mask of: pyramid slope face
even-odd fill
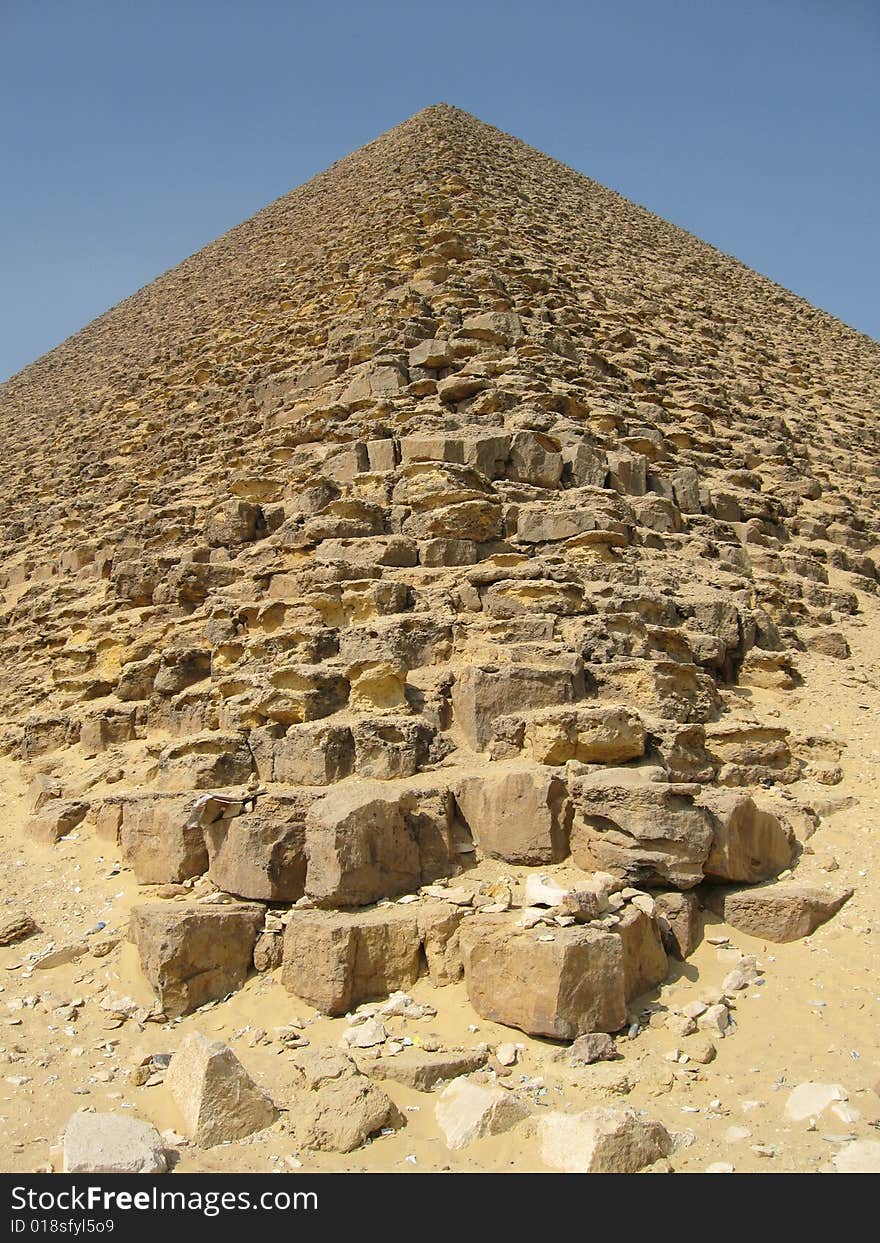
[[[792,835],[810,823],[810,782],[828,777],[778,719],[760,719],[749,690],[792,688],[805,647],[842,654],[841,624],[877,586],[878,346],[691,236],[466,114],[442,105],[428,109],[277,202],[144,289],[0,388],[4,452],[0,556],[3,745],[33,782],[32,834],[50,843],[81,823],[114,841],[142,884],[205,881],[238,898],[288,906],[304,896],[327,911],[361,909],[469,871],[489,858],[523,869],[569,863],[652,888],[690,891],[704,878],[749,883],[774,876],[792,861]],[[305,957],[293,942],[285,975],[293,991],[309,996]],[[333,1013],[359,999],[354,981],[319,1001]],[[182,1011],[205,1001],[178,983],[161,1001]],[[578,1018],[559,1014],[537,1034],[576,1035]],[[244,976],[212,964],[222,996]],[[138,923],[147,971],[151,919]],[[408,983],[403,967],[384,978],[389,989]],[[302,938],[323,936],[322,910]],[[530,1030],[528,1008],[509,1021]]]

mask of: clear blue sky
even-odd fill
[[[418,0],[307,3],[285,0],[0,0],[0,378],[6,377],[254,211],[431,102],[450,102],[540,148],[723,249],[875,338],[880,337],[880,150],[880,2],[876,0]]]

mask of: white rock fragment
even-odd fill
[[[272,1124],[279,1115],[272,1101],[257,1087],[231,1049],[220,1040],[210,1041],[200,1033],[193,1032],[183,1040],[177,1053],[171,1058],[165,1082],[184,1121],[186,1133],[199,1146],[206,1147],[243,1138]]]
[[[527,1116],[529,1111],[526,1105],[511,1093],[499,1087],[492,1087],[472,1082],[464,1076],[450,1082],[440,1095],[435,1108],[435,1115],[448,1147],[453,1150],[459,1149],[484,1136],[498,1134],[510,1129]]]
[[[515,1065],[518,1059],[518,1049],[516,1044],[512,1042],[500,1044],[496,1049],[495,1054],[497,1060],[502,1066],[507,1067]]]
[[[372,1018],[349,1028],[344,1032],[340,1043],[343,1047],[365,1049],[374,1047],[383,1043],[387,1037],[387,1032],[383,1022]]]
[[[785,1115],[789,1120],[797,1122],[820,1117],[829,1106],[836,1102],[847,1102],[848,1095],[842,1086],[837,1084],[825,1084],[813,1082],[805,1082],[796,1086],[789,1095],[785,1107]]]
[[[155,1127],[150,1124],[128,1116],[112,1113],[77,1112],[68,1120],[63,1139],[63,1172],[91,1174],[102,1173],[135,1174],[153,1174],[166,1172],[167,1166],[162,1139]]]
[[[858,1140],[847,1144],[836,1152],[832,1159],[832,1164],[836,1172],[843,1173],[880,1173],[880,1141],[874,1140]]]
[[[542,1162],[551,1168],[572,1173],[634,1173],[669,1155],[673,1147],[672,1137],[661,1123],[641,1118],[633,1109],[594,1108],[577,1114],[567,1114],[557,1111],[544,1115],[539,1122],[539,1136]]]
[[[531,875],[527,878],[524,889],[523,905],[527,907],[542,906],[547,907],[555,907],[560,905],[568,892],[545,875]]]

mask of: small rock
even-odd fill
[[[571,1066],[588,1065],[601,1061],[609,1061],[617,1055],[617,1045],[611,1036],[605,1033],[587,1033],[577,1038],[567,1051],[567,1060]]]
[[[832,1157],[832,1164],[837,1172],[844,1173],[880,1173],[880,1141],[872,1140],[859,1140],[848,1143]]]
[[[339,1051],[311,1049],[297,1053],[294,1066],[299,1079],[288,1115],[299,1146],[316,1150],[346,1153],[358,1148],[368,1137],[402,1120],[391,1098],[360,1071],[349,1057]]]
[[[706,1065],[713,1061],[717,1053],[716,1045],[708,1037],[696,1038],[696,1040],[688,1044],[688,1053],[692,1061],[702,1065]]]
[[[719,1003],[708,1007],[704,1013],[697,1020],[697,1025],[699,1029],[723,1035],[729,1026],[729,1012],[726,1006]]]
[[[516,1044],[510,1042],[499,1045],[496,1049],[495,1056],[500,1065],[507,1067],[515,1065],[518,1059],[519,1051]]]
[[[38,926],[31,916],[23,910],[17,909],[0,914],[0,946],[10,945],[23,939],[38,931]]]
[[[343,1034],[341,1042],[342,1046],[349,1048],[368,1049],[384,1043],[387,1038],[387,1032],[383,1023],[376,1019],[367,1019],[366,1021],[349,1028]]]

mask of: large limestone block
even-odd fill
[[[423,884],[458,874],[465,862],[473,858],[474,846],[471,834],[459,811],[452,792],[445,784],[434,784],[422,777],[409,782],[396,783],[393,789],[400,794],[400,805],[407,828],[417,842],[421,868],[421,879]]]
[[[578,445],[564,447],[563,456],[566,471],[570,474],[571,483],[576,487],[603,487],[608,471],[605,452],[582,440]]]
[[[417,888],[422,878],[418,844],[408,826],[397,794],[387,792],[380,783],[364,781],[337,786],[311,808],[306,821],[306,844],[307,858],[306,893],[323,906],[365,906],[382,898],[394,896]]]
[[[511,1129],[528,1116],[529,1107],[504,1088],[481,1084],[462,1076],[450,1082],[440,1095],[435,1107],[435,1117],[449,1149],[458,1150],[485,1136],[496,1135]]]
[[[234,733],[206,732],[170,743],[159,753],[157,787],[164,791],[202,790],[240,785],[247,782],[254,768],[253,758],[244,735]]]
[[[400,536],[379,535],[356,538],[324,539],[316,549],[315,558],[317,563],[334,564],[359,570],[368,567],[384,566],[395,567],[412,567],[418,564],[418,549],[413,541]]]
[[[142,970],[156,992],[164,1012],[170,1017],[180,1016],[241,987],[251,966],[255,940],[264,918],[262,905],[241,903],[222,905],[172,904],[158,900],[132,907],[129,936],[138,950]]]
[[[172,797],[150,796],[140,799],[134,799],[122,805],[122,817],[119,829],[119,841],[123,860],[132,870],[139,884],[156,884],[180,882],[204,873],[208,866],[208,856],[201,828],[189,822],[193,796]]]
[[[261,507],[247,500],[235,499],[226,502],[210,513],[204,523],[204,534],[208,544],[214,547],[231,547],[253,541],[266,531],[265,521]]]
[[[350,379],[341,396],[342,402],[356,408],[385,397],[391,397],[406,385],[407,379],[402,369],[395,365],[377,365],[371,361],[360,364],[349,372]]]
[[[585,607],[584,591],[581,584],[540,578],[515,578],[496,582],[487,587],[482,594],[483,610],[494,619],[507,619],[526,616],[535,613],[556,614],[562,616],[576,616],[581,614]]]
[[[89,811],[89,803],[84,800],[51,798],[26,822],[28,836],[37,841],[47,845],[54,845],[63,837],[72,832],[82,823]]]
[[[132,709],[105,709],[93,718],[83,721],[79,739],[80,746],[86,756],[94,756],[117,744],[127,742],[136,737],[135,716]]]
[[[543,1164],[560,1171],[576,1173],[635,1173],[672,1152],[672,1138],[661,1123],[642,1118],[632,1109],[595,1108],[575,1114],[554,1111],[543,1116],[538,1124]]]
[[[721,707],[715,678],[683,660],[660,659],[621,659],[605,661],[591,666],[591,672],[594,677],[599,698],[629,703],[640,710],[656,714],[660,718],[682,724],[704,722],[712,719]]]
[[[436,732],[426,721],[409,717],[383,715],[354,722],[352,729],[354,744],[354,769],[360,778],[384,781],[414,776],[429,760],[431,743]]]
[[[259,799],[254,809],[229,819],[220,819],[206,826],[204,832],[210,862],[208,870],[209,877],[219,888],[242,898],[269,901],[294,902],[304,895],[306,874],[305,817],[313,798],[307,794],[266,795]]]
[[[37,757],[76,743],[80,736],[80,724],[66,715],[31,716],[25,719],[21,745],[21,759],[32,760]]]
[[[512,312],[493,311],[467,316],[463,321],[461,327],[461,335],[498,345],[508,345],[520,339],[524,334],[519,316]]]
[[[564,782],[539,767],[519,768],[495,772],[493,766],[487,766],[487,773],[464,778],[454,792],[457,804],[478,848],[484,855],[517,864],[536,865],[559,861],[568,854],[568,804]]]
[[[554,929],[552,933],[518,929],[509,920],[477,916],[464,922],[459,932],[468,996],[476,1012],[483,1017],[540,1036],[572,1040],[588,1031],[616,1031],[626,1019],[624,954],[621,937],[600,930],[575,927]]]
[[[390,1097],[359,1070],[353,1060],[340,1052],[306,1048],[297,1054],[294,1063],[296,1078],[289,1114],[296,1142],[305,1148],[345,1153],[360,1147],[368,1137],[386,1126],[400,1123],[400,1116]]]
[[[779,943],[792,941],[809,935],[834,915],[852,895],[852,889],[829,888],[803,883],[782,881],[753,887],[710,890],[707,895],[708,905],[732,926],[751,935]]]
[[[288,990],[327,1014],[343,1014],[362,1001],[388,996],[391,992],[411,986],[419,976],[421,937],[417,916],[409,907],[386,906],[363,911],[347,912],[311,910],[293,911],[285,932],[282,971],[282,982]]]
[[[217,1144],[241,1139],[272,1124],[279,1115],[273,1103],[255,1084],[232,1050],[220,1040],[211,1041],[199,1032],[193,1032],[184,1039],[170,1062],[165,1083],[182,1116],[187,1136],[200,1147],[209,1147]]]
[[[63,1138],[63,1172],[67,1174],[154,1174],[167,1172],[167,1164],[162,1139],[155,1127],[144,1121],[120,1113],[79,1111],[73,1114],[66,1126]]]
[[[447,367],[453,362],[453,355],[448,341],[444,339],[427,339],[410,349],[408,359],[410,368],[430,368],[434,369]],[[424,437],[408,437],[401,440],[401,461],[424,460],[427,452],[436,453],[437,449],[423,447]],[[445,456],[439,460],[459,461],[464,459]]]
[[[641,496],[645,494],[647,487],[647,458],[641,453],[632,453],[626,449],[608,451],[607,458],[609,477],[609,486],[620,493]]]
[[[474,666],[463,669],[456,678],[451,695],[455,720],[470,747],[477,751],[484,750],[493,737],[493,724],[496,718],[526,709],[549,707],[572,702],[582,690],[578,685],[578,676],[569,669],[562,667],[533,667],[516,664],[499,666]]]
[[[570,506],[560,509],[554,509],[543,503],[522,505],[518,507],[516,517],[516,537],[519,542],[533,544],[565,540],[595,529],[596,523],[595,516],[587,510],[579,510]]]
[[[404,521],[402,529],[404,534],[415,539],[471,540],[477,543],[482,543],[499,538],[501,534],[503,512],[501,506],[488,500],[474,499],[413,513]]]
[[[558,487],[563,468],[563,459],[557,441],[541,432],[523,431],[514,435],[511,445],[506,474],[510,480],[550,489]]]
[[[547,709],[530,715],[524,724],[523,750],[541,764],[559,765],[573,759],[585,763],[620,763],[641,757],[645,750],[645,729],[638,715],[626,708],[607,706],[579,706],[569,709]]]
[[[645,780],[645,770],[616,769],[593,774],[570,783],[574,811],[571,834],[571,851],[575,862],[586,871],[603,870],[623,878],[633,885],[688,889],[700,882],[715,833],[710,813],[693,802],[699,787]]]
[[[271,748],[273,765],[272,776],[276,781],[292,784],[311,786],[325,786],[347,777],[352,772],[354,751],[350,728],[321,721],[290,725],[283,737],[275,739]]]
[[[704,872],[708,879],[752,884],[773,877],[790,866],[792,858],[792,842],[790,833],[771,812],[760,809],[750,796],[730,790],[704,792],[699,801],[712,812],[714,820],[714,835],[711,850],[704,864]]]
[[[662,943],[661,931],[657,917],[633,905],[629,905],[621,913],[619,922],[615,925],[613,931],[620,936],[623,943],[624,959],[625,990],[627,1002],[641,995],[665,980],[668,970],[667,956]]]
[[[474,469],[445,462],[429,461],[417,461],[401,466],[392,496],[394,506],[407,506],[414,512],[430,516],[431,512],[482,501],[493,495],[493,490],[488,480]]]

